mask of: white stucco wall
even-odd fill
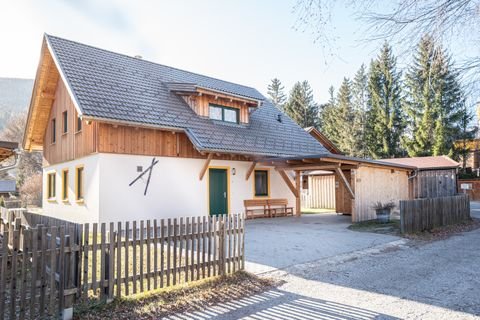
[[[147,175],[130,187],[129,185],[138,175],[137,166],[142,166],[144,170],[150,165],[153,157],[149,156],[108,154],[101,153],[44,168],[44,195],[46,195],[47,173],[56,171],[56,201],[43,200],[43,210],[45,214],[64,219],[83,223],[90,222],[109,222],[189,216],[207,215],[209,211],[208,186],[208,171],[200,182],[199,174],[206,160],[168,157],[157,157],[158,163],[153,170],[147,195],[143,196],[147,179]],[[244,179],[252,162],[211,160],[210,167],[220,167],[228,169],[230,190],[229,195],[229,207],[230,213],[239,213],[244,212],[243,200],[254,198],[253,172],[248,180]],[[270,186],[270,198],[288,198],[290,206],[295,207],[295,198],[281,177],[273,168],[269,168]],[[79,165],[84,165],[84,201],[81,205],[75,201],[75,167]],[[63,169],[69,169],[69,201],[64,203],[61,199],[61,192],[62,188],[61,173]],[[269,167],[259,167],[256,169],[265,169]],[[231,174],[235,168],[235,175]]]
[[[46,167],[43,170],[43,213],[47,215],[71,221],[76,221],[81,223],[90,222],[97,222],[99,215],[99,199],[98,195],[100,191],[99,168],[99,155],[95,154],[71,161]],[[81,165],[84,167],[84,200],[82,204],[75,201],[75,168]],[[54,201],[47,199],[47,174],[54,171],[56,175],[56,196]],[[62,189],[62,170],[68,169],[68,201],[62,201],[61,197]]]
[[[157,157],[158,163],[153,170],[147,195],[144,197],[144,192],[147,175],[129,188],[129,183],[138,177],[137,166],[141,166],[145,169],[150,165],[153,157],[149,156],[109,154],[100,154],[100,222],[122,221],[138,219],[158,219],[168,217],[174,217],[204,215],[208,214],[208,170],[203,180],[199,181],[199,174],[206,160],[168,157]],[[243,200],[253,198],[253,173],[247,182],[245,175],[252,162],[211,160],[210,167],[227,167],[230,181],[229,203],[230,213],[239,213],[244,211]],[[278,173],[271,167],[270,174],[270,198],[287,198],[291,206],[295,206],[295,198]],[[237,173],[232,174],[233,167]]]

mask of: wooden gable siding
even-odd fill
[[[60,76],[52,57],[44,40],[42,47],[40,59],[36,75],[33,91],[33,96],[31,100],[30,105],[25,135],[24,148],[27,150],[42,150],[44,134],[48,119],[50,109],[55,97],[57,84],[58,84]]]
[[[146,128],[142,128],[104,123],[98,123],[98,152],[105,153],[111,153],[154,156],[179,157],[190,158],[207,158],[207,154],[203,154],[197,151],[185,133],[181,132],[173,132]],[[247,160],[248,158],[242,155],[224,154],[214,155],[214,159],[229,160]]]
[[[193,96],[183,96],[183,98],[188,105],[200,116],[209,117],[209,104],[213,104],[218,105],[235,108],[239,110],[239,119],[240,123],[249,123],[249,117],[248,104],[236,100],[230,101],[229,99],[219,98],[215,99],[215,97],[210,95],[203,95],[197,96],[191,95]]]
[[[54,101],[49,114],[47,128],[44,134],[43,145],[43,149],[44,165],[46,166],[71,160],[90,154],[96,151],[95,134],[96,128],[96,124],[87,125],[86,121],[82,121],[82,130],[76,133],[77,123],[77,118],[78,114],[70,97],[66,87],[61,78],[58,82],[55,94]],[[67,110],[68,124],[68,129],[67,133],[63,133],[63,112]],[[56,119],[56,142],[52,144],[52,119]]]

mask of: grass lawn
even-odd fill
[[[238,272],[231,275],[198,281],[169,288],[117,299],[108,304],[100,303],[96,300],[86,301],[81,304],[75,305],[75,309],[74,319],[144,319],[161,318],[175,313],[184,312],[191,312],[197,310],[219,303],[223,303],[241,298],[265,291],[270,288],[275,284],[273,280],[262,279],[245,272]]]
[[[302,214],[311,214],[322,213],[326,213],[335,212],[335,209],[325,209],[307,208],[302,208],[301,210]]]
[[[400,220],[391,220],[387,223],[381,223],[374,220],[369,220],[367,221],[360,222],[352,224],[348,227],[350,230],[364,232],[369,232],[394,235],[401,235],[400,228]]]

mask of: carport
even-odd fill
[[[372,207],[378,201],[383,203],[392,201],[398,204],[399,200],[409,199],[409,179],[411,174],[416,168],[411,166],[366,159],[355,158],[337,154],[317,154],[317,155],[263,159],[257,163],[267,166],[274,166],[296,198],[296,215],[301,216],[301,176],[303,172],[315,170],[330,171],[335,175],[336,182],[335,199],[337,213],[350,214],[352,222],[356,222],[375,219],[375,213]]]

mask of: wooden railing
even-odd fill
[[[470,218],[470,204],[468,195],[462,194],[460,195],[441,197],[400,201],[401,228],[402,233],[412,233],[430,230],[443,226],[450,225],[465,221]]]
[[[68,316],[76,299],[81,297],[108,300],[119,297],[230,273],[244,269],[244,215],[226,215],[215,217],[191,217],[155,220],[93,224],[48,227],[40,225],[34,228],[21,224],[21,218],[17,218],[13,223],[4,225],[3,238],[12,241],[3,241],[0,250],[0,319],[51,317],[55,318],[62,314]]]

